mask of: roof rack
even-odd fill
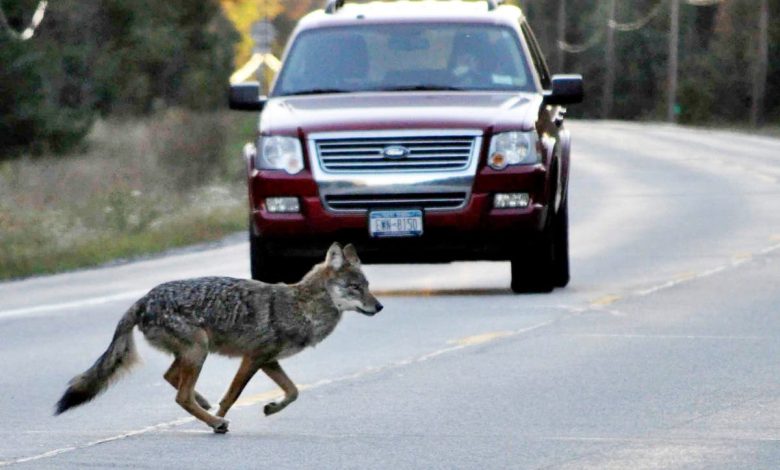
[[[489,12],[494,10],[500,5],[503,3],[503,0],[487,0],[488,8]]]
[[[325,13],[330,14],[334,14],[340,9],[344,6],[346,0],[327,0],[325,8]],[[504,2],[504,0],[486,0],[487,2],[488,10],[491,11],[495,10],[496,8]]]
[[[328,14],[332,14],[336,13],[338,9],[342,8],[345,2],[345,0],[327,0],[327,2],[325,8],[325,12]]]

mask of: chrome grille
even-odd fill
[[[457,193],[405,194],[352,195],[329,195],[325,197],[325,201],[330,210],[343,211],[365,211],[375,209],[415,209],[438,210],[456,209],[462,207],[466,204],[467,196],[466,192],[455,192]]]
[[[328,172],[386,172],[409,171],[452,171],[466,169],[474,152],[475,137],[468,135],[447,135],[445,136],[434,136],[327,138],[320,139],[315,142],[316,151],[322,168]],[[389,158],[384,155],[387,148],[400,147],[406,150],[406,154],[398,158]]]

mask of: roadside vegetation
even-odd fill
[[[246,228],[246,200],[240,146],[252,135],[256,116],[227,113],[224,94],[234,65],[234,48],[241,38],[218,1],[109,0],[98,2],[67,0],[46,3],[38,0],[4,0],[0,6],[0,280],[83,267],[218,238]],[[33,12],[46,10],[36,23]]]
[[[22,157],[0,163],[0,280],[96,265],[117,259],[149,254],[175,247],[217,239],[246,228],[246,191],[244,181],[244,163],[240,156],[240,146],[253,131],[255,116],[220,113],[195,113],[170,110],[162,114],[131,121],[98,121],[85,140],[86,151],[62,156]]]

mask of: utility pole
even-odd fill
[[[607,119],[611,116],[613,104],[615,73],[615,56],[614,33],[613,25],[615,21],[616,5],[616,0],[609,0],[609,7],[607,28],[606,49],[606,74],[604,84],[602,102],[602,118]]]
[[[671,0],[670,27],[668,62],[667,106],[667,121],[676,123],[677,113],[678,64],[679,30],[679,0]]]
[[[566,0],[558,0],[559,2],[557,25],[557,40],[561,42],[566,42]],[[565,52],[562,47],[557,47],[557,56],[556,73],[563,73],[565,65]]]
[[[758,127],[762,122],[762,117],[766,86],[768,63],[768,35],[769,15],[768,0],[761,0],[760,6],[757,55],[755,63],[753,81],[753,87],[751,101],[751,112],[750,119],[752,127]]]

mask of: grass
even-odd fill
[[[159,252],[172,248],[217,239],[246,228],[246,194],[241,146],[252,137],[256,116],[249,114],[191,114],[173,110],[144,121],[98,122],[87,140],[84,152],[66,156],[25,157],[0,163],[0,279],[10,279],[99,265],[120,258],[125,259]]]
[[[760,135],[776,138],[780,138],[780,125],[769,125],[760,128],[754,132]]]
[[[711,123],[705,123],[701,124],[687,123],[681,125],[697,129],[708,130],[726,131],[743,134],[777,138],[780,138],[780,125],[772,123],[757,127],[750,126],[748,123],[718,122]]]
[[[16,278],[30,275],[52,273],[99,265],[119,259],[126,259],[159,252],[169,249],[204,241],[217,240],[237,231],[244,229],[246,225],[246,210],[242,207],[228,210],[215,211],[208,214],[192,214],[177,219],[158,229],[115,235],[104,234],[65,246],[54,245],[49,247],[37,240],[29,240],[33,242],[17,241],[12,251],[3,252],[0,256],[3,260],[0,266],[0,279]]]

